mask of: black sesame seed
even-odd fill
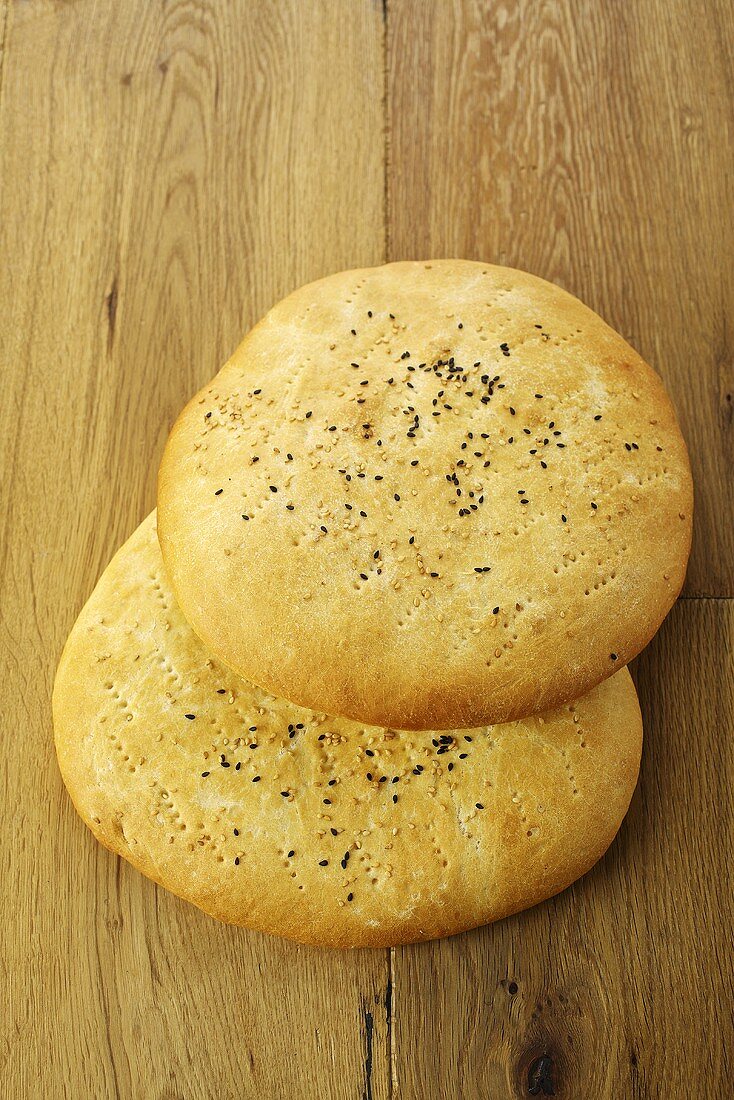
[[[617,653],[612,652],[611,654],[610,652],[610,659],[613,661],[617,661],[618,657]]]
[[[214,495],[217,496],[223,493],[223,489],[221,488],[219,488],[219,489],[215,491]]]
[[[207,777],[211,774],[210,773],[209,771],[205,771],[201,773],[201,777]]]
[[[255,783],[260,781],[261,777],[260,775],[253,777],[252,782]]]
[[[195,715],[195,714],[188,713],[184,716],[189,720],[194,720],[196,716]]]
[[[328,859],[324,859],[320,861],[319,862],[319,866],[320,866],[324,867],[328,865]]]
[[[353,893],[350,892],[347,896],[347,901],[350,902],[352,901],[354,896]]]
[[[476,808],[481,810],[484,809],[484,805],[481,803],[478,802],[475,804]]]
[[[290,858],[294,856],[295,855],[295,851],[293,850],[289,850],[287,854],[288,858]]]

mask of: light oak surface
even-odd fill
[[[571,0],[429,3],[418,0],[75,0],[0,0],[0,335],[2,754],[0,1098],[157,1098],[496,1100],[528,1096],[532,1080],[567,1098],[717,1097],[732,1078],[732,901],[726,883],[732,840],[732,419],[732,17],[728,1],[646,0],[634,5]],[[219,925],[141,877],[95,843],[70,806],[54,764],[49,703],[55,663],[73,620],[111,554],[154,503],[156,467],[167,431],[185,399],[215,371],[249,325],[289,289],[333,270],[400,258],[451,254],[512,264],[556,280],[595,307],[662,372],[679,409],[697,480],[696,538],[686,595],[635,667],[648,732],[641,781],[621,834],[603,861],[573,889],[525,914],[461,937],[388,952],[321,952]]]

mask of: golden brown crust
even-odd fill
[[[463,261],[431,261],[341,273],[301,289],[273,309],[179,417],[166,447],[159,480],[159,519],[163,554],[178,600],[190,623],[213,652],[242,675],[289,699],[367,722],[411,728],[453,728],[512,719],[576,697],[629,661],[650,640],[681,588],[690,546],[692,489],[685,445],[661,381],[624,340],[581,303],[557,287],[522,272]]]
[[[632,681],[625,669],[572,705],[505,726],[431,734],[369,728],[300,709],[247,684],[209,656],[176,607],[162,564],[152,514],[115,556],[71,632],[59,666],[53,696],[55,739],[62,774],[77,810],[98,839],[154,880],[222,920],[322,946],[384,946],[446,935],[500,918],[558,892],[591,867],[614,838],[635,786],[641,749],[641,719]]]

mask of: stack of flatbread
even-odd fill
[[[589,869],[608,848],[629,805],[639,769],[643,724],[627,664],[651,639],[682,587],[691,538],[692,486],[685,444],[660,379],[624,340],[579,301],[557,287],[520,271],[465,261],[430,261],[343,272],[302,288],[277,305],[249,334],[218,375],[185,406],[168,439],[159,475],[158,506],[112,559],[70,634],[54,689],[54,724],[60,769],[78,812],[100,841],[154,880],[220,919],[323,946],[391,945],[450,934],[498,919],[560,891]]]

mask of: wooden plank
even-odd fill
[[[730,1079],[731,1015],[734,969],[731,941],[734,907],[727,881],[732,832],[731,785],[734,778],[730,733],[734,719],[734,671],[722,658],[734,644],[734,607],[729,601],[680,601],[663,629],[638,662],[635,672],[645,719],[646,739],[640,783],[621,833],[604,859],[573,888],[532,910],[475,933],[394,952],[395,1038],[395,1083],[399,1097],[441,1096],[444,1100],[528,1096],[528,1074],[545,1055],[557,1098],[621,1100],[669,1095],[719,1096]]]
[[[54,669],[66,632],[112,551],[153,505],[157,459],[170,423],[187,396],[214,372],[245,330],[273,301],[297,285],[327,272],[384,259],[382,16],[378,5],[320,3],[120,0],[112,4],[27,1],[14,6],[4,54],[0,123],[3,157],[0,232],[0,360],[2,367],[3,510],[2,610],[4,767],[2,797],[5,967],[0,1064],[1,1093],[15,1097],[297,1097],[388,1096],[387,952],[318,953],[218,925],[147,881],[97,846],[72,811],[56,770],[51,741],[49,697]]]
[[[729,0],[645,0],[629,5],[577,0],[500,2],[496,0],[459,0],[452,4],[427,4],[417,0],[388,0],[389,258],[463,256],[519,266],[562,284],[598,311],[661,372],[675,401],[689,445],[697,490],[694,546],[686,592],[691,594],[734,595],[734,496],[732,426],[734,299],[734,174],[731,169],[734,116],[732,89],[734,43]]]

